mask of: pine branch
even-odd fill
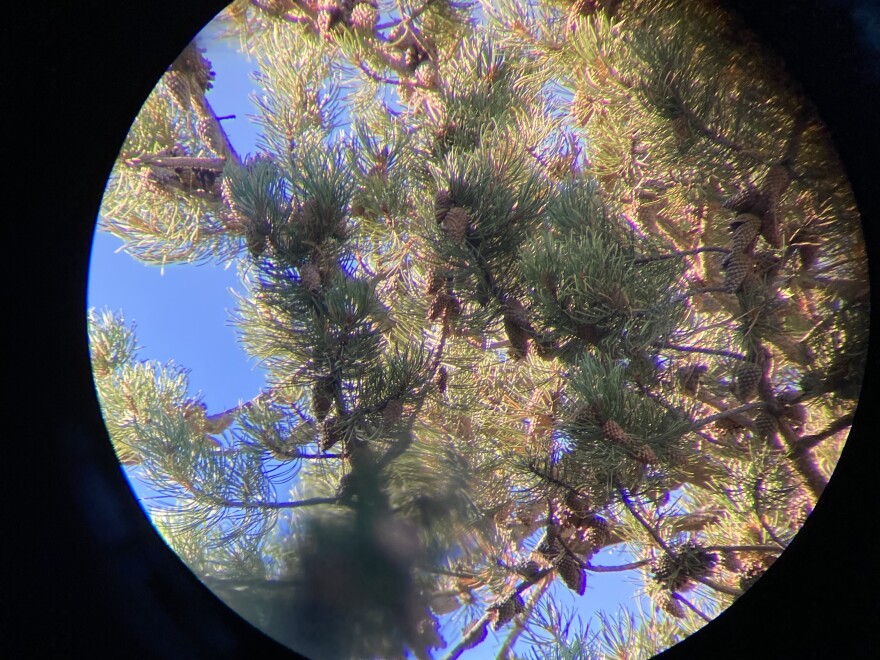
[[[701,618],[708,623],[713,620],[701,611],[686,598],[681,595],[677,593],[673,593],[671,597],[682,603]]]
[[[615,477],[615,482],[617,489],[626,508],[650,535],[661,549],[662,548],[673,560],[676,556],[669,546],[658,533],[654,527],[650,525],[644,517],[638,512],[634,503],[630,497],[626,489],[622,487]]]
[[[850,413],[839,418],[832,423],[825,429],[817,433],[801,437],[794,450],[796,452],[809,450],[817,446],[823,441],[828,438],[851,426],[854,420],[854,413]]]
[[[671,342],[658,342],[652,345],[657,348],[664,348],[681,352],[694,353],[713,355],[717,355],[738,360],[744,361],[746,356],[740,353],[721,349],[714,349],[692,346],[685,346],[669,343]]]
[[[622,572],[636,569],[651,563],[652,559],[646,559],[626,564],[614,566],[597,566],[587,562],[583,562],[583,568],[589,571],[598,572]]]
[[[694,575],[693,579],[718,592],[736,597],[741,596],[744,592],[740,589],[725,586],[710,579],[705,577],[695,577]]]
[[[706,417],[700,420],[696,420],[692,425],[692,429],[698,429],[722,419],[735,417],[746,411],[762,408],[767,408],[770,404],[763,402],[756,402],[742,405],[736,408],[732,408]]]
[[[230,508],[253,509],[289,509],[328,504],[335,504],[340,501],[337,497],[316,497],[302,500],[285,502],[249,502],[221,499],[223,498],[210,498],[215,504]]]
[[[715,247],[708,246],[686,250],[678,251],[671,253],[635,259],[633,263],[637,265],[660,261],[707,252],[715,252],[729,254],[731,250],[729,248]]]

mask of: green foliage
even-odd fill
[[[223,16],[231,35],[258,66],[259,153],[238,157],[211,109],[203,81],[192,70],[181,97],[181,65],[164,78],[133,125],[106,192],[100,220],[141,262],[236,262],[245,288],[231,317],[249,354],[269,371],[266,391],[231,410],[209,415],[180,366],[138,362],[134,329],[110,312],[90,314],[89,328],[98,396],[121,463],[156,494],[149,511],[168,544],[227,602],[278,640],[318,657],[454,656],[479,643],[491,624],[512,658],[647,657],[692,633],[725,608],[782,552],[819,496],[839,455],[860,388],[868,331],[866,261],[854,201],[822,125],[774,61],[710,2],[585,2],[379,3],[375,28],[365,4],[319,7],[293,0],[237,1]],[[573,593],[570,571],[618,570],[641,584],[636,605],[615,615],[599,610],[586,620],[559,604]],[[650,577],[680,546],[722,557],[675,593]],[[733,245],[729,226],[740,212],[760,217],[760,234],[746,247]],[[605,547],[623,548],[631,562],[604,568],[590,562]],[[748,271],[734,289],[725,279],[731,251]],[[736,377],[744,361],[754,366],[756,386],[747,392]]]

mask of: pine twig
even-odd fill
[[[729,248],[715,247],[706,246],[708,247],[701,247],[688,250],[676,251],[671,253],[649,257],[638,258],[634,260],[634,264],[638,265],[665,260],[707,252],[716,252],[728,254],[730,250]]]
[[[825,429],[817,433],[810,435],[802,436],[796,446],[795,451],[803,451],[811,449],[817,446],[826,439],[851,426],[854,420],[854,414],[850,413],[839,418],[833,422]]]
[[[626,564],[614,566],[597,566],[585,561],[583,566],[586,570],[594,572],[622,572],[636,569],[651,563],[651,559],[646,559]]]
[[[745,360],[745,355],[736,352],[719,349],[713,349],[700,347],[679,345],[666,342],[658,342],[653,345],[657,348],[664,348],[681,352],[696,353],[722,356],[738,360]]]
[[[750,410],[767,407],[769,405],[764,402],[757,402],[742,405],[736,408],[732,408],[706,417],[700,420],[696,420],[692,426],[693,429],[701,428],[718,420],[728,418]]]
[[[710,623],[712,619],[705,614],[689,601],[689,600],[677,593],[673,593],[672,597],[683,604],[705,621]]]

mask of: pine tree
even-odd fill
[[[659,652],[722,611],[763,573],[786,547],[827,483],[846,437],[860,387],[867,341],[867,275],[857,210],[830,141],[809,103],[737,22],[710,3],[634,0],[627,2],[333,2],[236,0],[221,18],[260,65],[262,145],[258,155],[239,156],[205,95],[215,74],[195,43],[173,63],[132,126],[106,190],[102,227],[125,239],[129,253],[146,263],[236,263],[247,291],[233,317],[249,353],[268,367],[268,387],[258,398],[213,415],[188,390],[185,369],[138,360],[134,330],[120,315],[92,312],[90,326],[94,373],[107,425],[122,464],[167,499],[150,514],[168,542],[219,595],[268,633],[311,657],[452,657],[486,642],[488,626],[507,635],[504,649],[529,639],[539,655],[545,641],[587,655]],[[592,571],[640,573],[653,614],[601,614],[605,641],[578,641],[554,597],[563,590],[582,597]],[[616,567],[592,563],[597,551],[624,546],[634,560]],[[276,489],[297,473],[289,497]]]

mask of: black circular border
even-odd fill
[[[6,207],[8,286],[14,300],[7,308],[6,325],[14,330],[6,345],[14,363],[5,370],[7,400],[4,409],[14,425],[5,438],[3,487],[9,523],[3,531],[6,581],[1,591],[0,648],[7,657],[117,656],[180,658],[296,657],[243,622],[196,579],[159,538],[138,505],[115,459],[98,409],[88,359],[84,319],[90,244],[104,183],[133,117],[169,62],[225,2],[197,0],[44,2],[7,9],[0,28],[5,49],[3,108]],[[880,500],[873,479],[877,461],[872,439],[877,389],[877,346],[873,335],[865,385],[852,433],[831,482],[810,519],[767,576],[713,623],[662,655],[667,658],[861,658],[876,643],[873,629],[880,621],[876,591],[878,546],[872,526]],[[876,35],[880,9],[870,0],[726,0],[780,57],[826,121],[847,169],[862,214],[871,263],[872,329],[877,327],[878,165],[880,43],[866,41],[858,25],[872,17]]]

